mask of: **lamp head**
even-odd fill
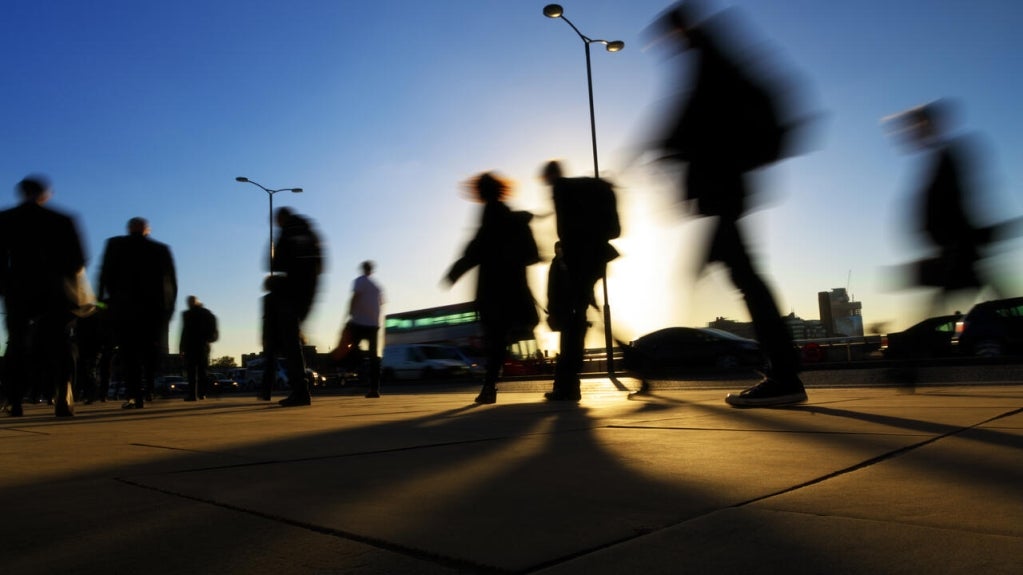
[[[616,52],[620,51],[624,49],[625,45],[623,41],[611,41],[606,44],[606,50],[609,52]]]
[[[235,178],[237,182],[247,182],[249,181],[247,177],[244,177],[240,176]]]
[[[304,189],[300,188],[292,188],[290,191],[293,193],[302,193]]]
[[[543,9],[543,13],[546,17],[553,18],[560,18],[563,14],[563,9],[561,5],[555,4],[547,4]]]

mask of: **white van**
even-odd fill
[[[385,348],[381,364],[381,378],[385,380],[406,379],[414,379],[463,378],[469,376],[469,368],[456,347],[438,344],[403,344],[389,346]]]

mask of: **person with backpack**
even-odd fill
[[[505,360],[508,344],[514,341],[532,338],[532,333],[539,321],[536,305],[528,284],[526,272],[527,267],[539,261],[538,250],[529,225],[532,215],[528,212],[511,210],[504,202],[511,190],[510,183],[493,173],[486,172],[470,180],[468,184],[469,192],[484,205],[479,228],[462,255],[450,268],[445,277],[450,286],[469,270],[478,267],[475,306],[483,327],[487,356],[487,363],[483,386],[474,402],[484,404],[496,403],[496,384]]]
[[[728,268],[733,283],[742,293],[752,320],[757,338],[768,361],[762,381],[740,393],[727,394],[726,403],[736,407],[758,407],[799,403],[807,400],[791,335],[784,322],[770,288],[754,267],[739,220],[748,212],[749,186],[746,173],[778,161],[784,153],[789,129],[780,121],[777,96],[781,91],[739,64],[725,48],[725,13],[701,21],[697,19],[688,3],[678,3],[662,15],[654,24],[656,30],[683,51],[693,53],[694,63],[692,88],[658,145],[666,158],[686,165],[683,187],[687,198],[694,201],[699,215],[717,218],[706,255],[706,262],[720,262]]]
[[[595,305],[594,288],[596,282],[604,276],[607,263],[619,255],[609,241],[620,236],[620,227],[615,196],[611,184],[601,179],[582,177],[568,178],[564,176],[561,164],[557,161],[550,161],[543,167],[542,178],[551,187],[555,211],[557,232],[561,249],[561,272],[556,293],[548,296],[559,304],[550,306],[560,327],[559,355],[556,363],[553,390],[544,394],[547,401],[579,401],[581,397],[579,373],[582,369],[586,331],[588,327],[587,312],[590,305]]]

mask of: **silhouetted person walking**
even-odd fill
[[[769,362],[764,379],[756,385],[737,394],[729,394],[725,400],[735,407],[754,407],[799,403],[807,399],[803,385],[798,375],[799,367],[791,336],[782,318],[770,289],[753,264],[738,220],[747,213],[748,187],[747,172],[760,168],[780,159],[786,128],[779,123],[775,98],[778,93],[734,60],[726,50],[724,14],[698,22],[686,4],[680,3],[664,14],[655,25],[683,50],[693,52],[695,66],[691,92],[678,112],[669,132],[660,145],[669,158],[686,163],[684,189],[700,214],[718,218],[710,239],[707,262],[721,262],[728,268],[733,282],[743,295],[759,342]]]
[[[380,360],[378,352],[378,345],[381,308],[383,301],[383,293],[378,283],[370,277],[374,270],[374,264],[370,261],[364,261],[361,265],[363,274],[354,280],[352,288],[352,294],[349,306],[349,317],[347,325],[351,331],[353,347],[357,348],[364,339],[368,343],[369,367],[369,390],[366,395],[367,398],[378,398],[380,382]]]
[[[150,238],[150,226],[146,219],[134,216],[127,224],[128,234],[107,239],[102,265],[98,290],[100,298],[108,302],[120,361],[124,375],[128,400],[121,406],[126,409],[141,409],[152,389],[162,356],[168,349],[168,329],[173,313],[177,296],[177,282],[174,261],[169,247]]]
[[[530,338],[539,320],[535,302],[527,282],[526,268],[539,261],[538,251],[529,224],[533,214],[513,211],[502,201],[510,194],[510,184],[488,171],[470,180],[469,191],[484,205],[480,225],[474,237],[467,245],[462,256],[450,267],[445,279],[452,285],[467,271],[478,267],[475,305],[483,328],[487,354],[487,364],[483,387],[474,402],[488,404],[496,402],[496,383],[501,373],[509,343],[526,337]]]
[[[308,219],[295,213],[288,208],[279,208],[276,213],[276,221],[281,231],[274,249],[271,272],[280,274],[269,281],[270,297],[265,303],[269,311],[271,327],[275,332],[270,339],[274,346],[285,358],[288,382],[292,392],[278,404],[285,407],[309,405],[311,401],[310,389],[305,373],[305,363],[302,351],[301,324],[308,316],[315,298],[320,274],[323,270],[323,255],[320,240]],[[265,361],[263,370],[272,370],[276,373],[276,353],[267,354],[264,348]],[[264,386],[264,398],[269,400],[269,390]]]
[[[209,365],[210,353],[210,344],[218,340],[219,336],[216,316],[201,303],[196,296],[192,295],[187,298],[188,308],[182,314],[182,327],[179,346],[179,352],[184,360],[188,382],[188,393],[184,400],[189,401],[205,399],[208,380],[207,369]]]
[[[552,161],[545,165],[542,174],[544,181],[551,187],[556,217],[556,224],[562,255],[559,264],[562,268],[557,287],[555,313],[560,323],[560,350],[556,365],[553,389],[545,394],[546,399],[552,401],[577,401],[581,399],[579,374],[583,365],[586,332],[588,327],[587,310],[591,305],[595,306],[594,289],[596,282],[604,276],[607,263],[619,254],[608,241],[620,236],[620,226],[614,192],[609,183],[596,178],[564,178],[560,162]]]
[[[4,387],[12,416],[23,416],[22,398],[33,383],[54,396],[55,416],[62,417],[73,416],[73,402],[69,388],[74,372],[73,347],[71,332],[75,318],[72,312],[78,305],[69,295],[68,288],[75,286],[76,275],[85,263],[84,251],[76,225],[71,218],[44,206],[52,194],[49,182],[37,175],[21,180],[17,187],[21,203],[16,207],[0,212],[0,287],[4,297],[9,340],[5,357],[6,368]]]
[[[979,226],[974,208],[979,201],[978,192],[973,185],[977,178],[973,171],[971,150],[966,139],[953,137],[951,127],[951,103],[943,100],[923,105],[886,119],[888,124],[895,125],[910,147],[926,155],[913,202],[917,212],[913,228],[933,254],[915,265],[913,281],[917,285],[940,288],[933,308],[937,309],[952,292],[963,290],[979,291],[986,283],[977,268],[985,247],[992,241],[998,227]]]

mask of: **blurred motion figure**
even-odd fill
[[[978,291],[990,282],[981,277],[977,264],[982,260],[985,248],[994,240],[1004,226],[982,226],[978,224],[977,206],[980,198],[973,159],[975,155],[967,139],[952,136],[953,103],[947,100],[938,100],[882,119],[885,126],[895,129],[894,134],[904,140],[911,149],[926,154],[917,189],[913,192],[912,201],[916,214],[912,227],[933,254],[910,266],[910,281],[916,285],[940,288],[930,311],[936,312],[955,291]],[[999,297],[1005,297],[995,285],[989,285]]]
[[[717,217],[706,258],[706,262],[720,262],[728,268],[733,283],[743,294],[759,342],[769,362],[762,382],[740,393],[727,395],[726,402],[737,407],[754,407],[799,403],[807,399],[803,385],[798,375],[799,367],[791,336],[782,318],[770,288],[755,268],[738,221],[749,209],[749,182],[747,173],[774,163],[788,153],[792,127],[782,119],[779,98],[783,88],[776,79],[754,73],[745,62],[738,61],[730,50],[728,33],[733,21],[729,11],[698,21],[690,2],[677,4],[660,16],[653,26],[655,32],[680,50],[692,52],[694,66],[691,91],[681,103],[657,145],[665,158],[686,164],[683,187],[688,198],[694,201],[699,215]]]
[[[49,182],[41,176],[30,176],[19,182],[17,189],[21,204],[0,213],[0,284],[5,302],[6,322],[9,340],[5,357],[4,392],[9,403],[11,416],[23,416],[22,400],[27,389],[35,384],[47,394],[54,393],[55,415],[59,417],[73,416],[73,401],[70,387],[74,369],[72,333],[75,320],[74,309],[77,305],[69,295],[69,288],[75,285],[77,275],[86,262],[77,226],[70,217],[45,207],[52,194]]]
[[[451,285],[469,270],[478,267],[475,305],[483,327],[485,344],[487,349],[487,366],[483,385],[475,403],[491,404],[496,402],[496,384],[505,360],[508,344],[515,340],[532,337],[532,331],[539,322],[539,315],[527,281],[526,268],[539,261],[538,250],[529,225],[532,216],[529,212],[513,211],[503,202],[512,188],[508,182],[488,171],[470,180],[468,187],[474,198],[484,204],[479,227],[460,258],[452,265],[444,278]]]
[[[274,249],[271,270],[272,275],[266,284],[270,295],[265,301],[264,340],[272,342],[272,350],[263,349],[265,358],[263,399],[270,399],[270,390],[267,386],[266,373],[276,374],[277,351],[284,355],[291,394],[277,403],[285,407],[311,405],[310,386],[305,373],[305,364],[302,348],[301,325],[311,311],[323,266],[323,251],[319,236],[308,219],[283,206],[276,211],[276,222],[281,231]],[[268,325],[270,333],[266,333]]]

